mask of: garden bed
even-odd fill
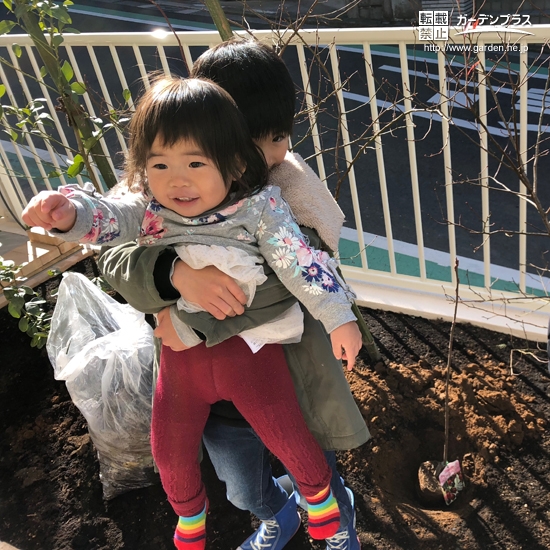
[[[353,393],[374,437],[360,449],[338,453],[341,472],[356,495],[357,529],[364,549],[541,549],[550,547],[550,439],[547,434],[550,405],[550,378],[546,365],[518,353],[511,373],[509,363],[511,349],[528,348],[527,342],[466,325],[456,326],[452,376],[449,459],[461,458],[467,486],[452,505],[427,505],[420,499],[416,485],[418,466],[425,460],[442,460],[444,436],[444,379],[450,324],[365,309],[361,310],[376,339],[385,361],[373,366],[364,351],[362,361],[348,377]],[[173,548],[171,539],[176,519],[158,482],[147,488],[132,491],[107,502],[103,500],[97,458],[82,416],[72,403],[63,382],[55,381],[45,350],[33,349],[5,308],[0,311],[0,347],[5,355],[0,373],[0,539],[24,550],[165,550]],[[208,550],[233,550],[251,533],[257,522],[225,501],[224,486],[217,479],[208,460],[203,461],[204,476],[211,502],[207,534]],[[321,549],[324,545],[311,542],[303,527],[286,547],[290,550]],[[93,260],[85,260],[74,268],[91,276],[96,270]],[[47,296],[58,283],[58,278],[39,288]]]

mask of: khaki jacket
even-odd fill
[[[321,323],[313,318],[304,307],[304,331],[301,343],[283,346],[300,406],[309,429],[324,450],[345,450],[358,447],[370,438],[369,432],[351,393],[340,362],[334,357],[330,340]],[[129,243],[116,247],[102,249],[98,264],[108,283],[114,288],[135,308],[146,313],[154,313],[173,303],[165,301],[158,295],[153,276],[154,265],[163,247],[139,247],[134,243]],[[245,329],[260,325],[277,316],[297,301],[272,272],[268,275],[268,280],[258,288],[253,302],[243,315],[219,321],[206,313],[189,314],[181,312],[182,320],[205,335],[210,346],[231,337]]]

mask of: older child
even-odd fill
[[[270,182],[277,182],[311,243],[320,243],[318,236],[310,228],[315,228],[332,249],[336,249],[344,216],[325,186],[299,156],[287,153],[288,139],[292,132],[295,104],[294,84],[284,63],[272,48],[255,41],[232,39],[204,52],[193,67],[193,76],[205,76],[223,86],[234,97],[252,132],[252,136],[261,147],[271,168],[281,165],[270,172]],[[106,279],[136,308],[153,313],[162,310],[157,334],[167,341],[174,337],[170,307],[180,295],[201,305],[213,315],[177,313],[182,320],[195,328],[211,343],[219,342],[274,317],[288,305],[289,295],[285,288],[267,268],[268,281],[259,287],[251,307],[243,310],[242,305],[246,300],[240,288],[226,275],[211,267],[198,270],[188,269],[171,247],[143,247],[128,244],[103,250],[98,264]],[[355,448],[369,439],[369,433],[351,394],[340,363],[332,356],[330,343],[321,324],[304,309],[304,331],[302,343],[283,345],[301,408],[309,428],[323,447],[332,472],[331,486],[341,511],[341,526],[336,535],[327,539],[327,549],[360,550],[360,545],[356,534],[352,492],[344,487],[337,469],[334,450]],[[269,455],[260,439],[229,402],[214,403],[202,438],[219,477],[227,485],[227,497],[235,506],[253,513],[262,521],[260,527],[239,547],[243,550],[254,549],[281,550],[299,527],[295,501],[272,476]],[[327,227],[326,219],[335,222]],[[309,198],[303,201],[300,192]],[[307,344],[316,341],[315,348]]]
[[[328,254],[311,248],[299,230],[278,188],[267,185],[267,166],[249,136],[245,121],[228,93],[210,81],[164,77],[144,94],[132,119],[126,169],[128,187],[140,186],[140,194],[119,199],[104,199],[69,186],[58,192],[43,192],[32,199],[22,216],[26,223],[64,232],[65,239],[96,243],[129,241],[141,225],[139,243],[153,246],[162,238],[168,243],[184,243],[189,257],[205,261],[215,255],[217,264],[231,269],[266,260],[281,280],[324,325],[329,332],[335,353],[353,364],[362,342],[350,305],[350,292],[336,273]],[[303,421],[280,345],[265,345],[254,356],[240,338],[233,338],[208,349],[203,342],[179,354],[164,346],[152,418],[152,449],[168,499],[180,517],[174,540],[178,549],[195,550],[204,549],[207,502],[198,461],[200,442],[211,404],[222,399],[231,400],[264,441],[293,474],[307,502],[310,536],[320,540],[334,535],[340,526],[340,514],[330,486],[331,471],[320,448]]]

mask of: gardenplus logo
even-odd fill
[[[524,27],[531,27],[530,14],[511,14],[494,16],[483,14],[470,17],[463,15],[458,16],[458,26],[464,29],[456,34],[461,35],[474,34],[488,32],[499,32],[514,33],[524,35],[532,35]],[[445,41],[449,39],[450,16],[448,11],[425,11],[419,11],[419,24],[418,28],[420,41]]]
[[[494,16],[483,14],[479,14],[478,16],[469,18],[464,15],[459,15],[458,26],[463,28],[463,31],[456,34],[462,35],[487,32],[502,32],[528,35],[533,34],[523,29],[526,27],[531,27],[530,14],[511,14]]]

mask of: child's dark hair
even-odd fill
[[[207,157],[215,162],[224,180],[232,183],[231,191],[235,193],[235,200],[255,193],[267,184],[267,166],[261,152],[252,140],[245,120],[230,95],[218,85],[205,79],[170,77],[162,77],[156,79],[139,101],[129,126],[129,143],[125,166],[125,174],[128,187],[134,189],[147,190],[146,163],[154,140],[159,137],[164,145],[171,146],[182,140],[192,140]]]
[[[190,76],[210,79],[226,90],[233,98],[246,119],[253,139],[259,139],[278,134],[288,136],[292,134],[293,121],[295,112],[295,87],[286,65],[272,48],[257,41],[233,38],[206,51],[195,61]]]

